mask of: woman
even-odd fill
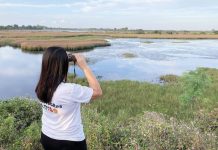
[[[41,142],[45,150],[86,150],[87,147],[82,125],[80,109],[81,103],[88,103],[91,99],[95,99],[102,95],[102,91],[100,86],[94,75],[91,70],[88,66],[83,56],[79,54],[75,54],[76,63],[79,67],[84,73],[89,84],[89,87],[83,86],[77,84],[71,83],[67,83],[67,78],[69,63],[68,56],[66,52],[63,48],[59,47],[50,47],[43,53],[42,66],[40,78],[35,91],[40,102],[42,106],[43,111],[42,118],[42,123]]]

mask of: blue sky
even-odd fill
[[[158,29],[191,30],[205,30],[218,29],[218,0],[85,0],[81,1],[77,0],[39,0],[35,1],[29,0],[0,0],[0,25],[16,24],[23,25],[29,24],[34,25],[38,24],[53,27],[91,28],[89,27],[104,28],[115,28],[128,27],[134,29],[140,28],[147,29]]]

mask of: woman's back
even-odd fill
[[[51,103],[47,104],[43,103],[41,103],[43,111],[42,120],[42,132],[48,136],[52,138],[60,140],[81,141],[85,139],[82,122],[81,119],[80,107],[81,103],[88,103],[92,97],[93,91],[91,88],[72,83],[64,83],[62,82],[58,87],[54,93],[52,99]]]

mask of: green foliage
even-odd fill
[[[14,137],[16,134],[15,122],[15,118],[13,116],[9,116],[4,118],[2,116],[0,119],[0,145],[7,145],[9,142],[14,140]]]
[[[38,138],[39,140],[40,129],[41,131],[39,124],[36,124],[36,122],[40,122],[41,114],[41,108],[39,104],[37,102],[27,98],[13,98],[13,99],[6,101],[1,101],[0,104],[0,136],[0,145],[8,149],[15,150],[13,149],[20,150],[24,150],[22,149],[31,150],[35,150],[39,145]],[[36,147],[34,146],[37,145]]]
[[[113,132],[114,128],[114,122],[105,116],[101,113],[98,113],[96,109],[90,109],[84,108],[83,111],[83,122],[85,127],[85,131],[87,138],[87,140],[88,148],[92,150],[99,149],[107,149],[108,146],[109,148],[112,143],[111,142],[111,133]]]
[[[5,118],[9,116],[13,116],[15,119],[16,124],[15,128],[19,131],[22,130],[28,126],[34,121],[36,120],[40,120],[41,116],[41,108],[39,104],[35,102],[36,103],[32,103],[33,100],[31,100],[27,98],[23,98],[21,103],[19,98],[15,98],[8,101],[1,101],[0,110],[0,117],[1,115],[4,119]],[[18,103],[19,105],[19,107],[15,107],[17,106]]]
[[[144,82],[128,81],[102,81],[101,85],[103,89],[103,97],[96,101],[82,106],[82,116],[85,132],[87,139],[88,146],[90,150],[103,149],[117,150],[118,149],[125,150],[146,149],[163,150],[167,149],[171,150],[176,149],[186,150],[190,149],[215,150],[218,145],[217,132],[217,111],[218,105],[217,101],[218,91],[218,70],[202,68],[183,77],[177,77],[176,81],[171,81],[175,84],[152,84]],[[5,101],[0,101],[0,149],[15,150],[43,150],[39,141],[41,126],[41,107],[36,101],[26,98],[15,98]],[[183,106],[180,102],[180,95],[184,95],[184,91],[187,87],[196,89],[191,91],[196,96],[194,97],[189,93],[185,93],[192,98],[190,103],[194,103],[196,107],[189,105]],[[85,85],[87,85],[87,80],[76,78],[73,82]],[[202,98],[207,99],[207,102],[201,100]],[[68,81],[72,82],[72,75]]]
[[[181,96],[182,103],[186,104],[195,103],[200,100],[203,100],[204,98],[204,92],[207,87],[211,84],[211,78],[205,73],[200,69],[197,69],[199,70],[188,72],[190,73],[185,74],[182,78],[182,82],[183,94]]]
[[[42,147],[39,140],[40,139],[41,129],[41,123],[34,121],[31,125],[26,128],[21,135],[20,139],[18,140],[16,140],[16,142],[14,146],[15,147],[19,147],[19,145],[21,149],[25,149],[28,150],[32,149],[33,150],[38,150],[42,149]]]

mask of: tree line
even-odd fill
[[[16,24],[12,25],[5,25],[7,26],[0,25],[0,30],[40,30],[47,29],[47,27],[46,26],[36,25],[22,25],[20,26]]]
[[[59,30],[63,31],[68,30],[87,31],[93,31],[93,32],[97,31],[101,31],[118,32],[126,32],[140,34],[180,34],[178,33],[187,34],[191,33],[194,34],[206,34],[210,33],[214,34],[218,34],[218,30],[213,29],[210,31],[196,31],[178,30],[180,31],[172,30],[153,30],[135,29],[129,29],[128,27],[118,28],[71,28],[53,27],[48,27],[40,25],[19,25],[16,24],[12,25],[4,25],[6,26],[0,25],[0,30],[45,30],[47,29],[52,30]]]

